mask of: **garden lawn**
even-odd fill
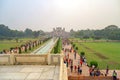
[[[99,68],[102,69],[106,69],[107,64],[108,65],[110,69],[120,69],[120,42],[92,42],[78,43],[75,42],[76,46],[78,46],[78,52],[80,53],[82,51],[86,52],[85,53],[85,55],[87,59],[88,63],[93,60],[97,61],[99,65]],[[101,55],[105,57],[107,58],[103,58],[99,56],[100,55]],[[95,55],[98,53],[99,55]],[[87,49],[88,48],[90,49]]]
[[[19,47],[21,45],[26,43],[26,42],[31,40],[32,41],[36,40],[37,39],[29,38],[24,38],[22,39],[18,39],[18,43],[17,44],[16,40],[4,40],[0,41],[0,51],[3,51],[5,49],[9,50],[11,47]]]

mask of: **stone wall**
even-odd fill
[[[0,54],[0,66],[1,64],[6,65],[11,64],[11,58],[10,54]]]
[[[14,60],[15,58],[14,63],[17,64],[42,64],[47,65],[47,55],[41,55],[27,54],[23,54],[19,55],[17,54],[15,55],[14,56]]]
[[[60,59],[61,57],[60,62],[60,71],[59,80],[68,80],[67,69],[66,64],[64,64],[63,59],[63,53],[61,53],[61,55]]]
[[[60,65],[61,54],[52,54],[48,53],[44,54],[29,54],[25,53],[27,54],[1,54],[0,57],[0,65],[11,65],[16,64],[14,65],[21,64],[32,64],[30,65],[35,64],[40,64],[49,65],[47,64],[54,65]]]
[[[50,61],[51,64],[60,65],[60,59],[61,55],[59,54],[52,54],[50,55],[50,59],[51,63]]]

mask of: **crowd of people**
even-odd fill
[[[29,41],[24,44],[23,44],[18,47],[12,47],[9,49],[5,49],[2,51],[0,51],[0,54],[14,54],[12,53],[16,54],[25,53],[33,48],[38,46],[39,45],[43,42],[47,41],[47,40],[51,38],[46,38],[42,40],[41,39],[33,41]]]
[[[89,76],[107,76],[109,73],[109,68],[107,65],[106,69],[106,73],[104,74],[100,72],[99,68],[97,68],[93,65],[92,67],[87,64],[87,60],[86,60],[85,56],[82,56],[82,58],[79,54],[79,57],[78,64],[73,64],[73,60],[76,60],[76,56],[78,55],[76,50],[71,46],[71,48],[66,48],[68,47],[65,48],[64,46],[69,45],[70,45],[70,42],[66,40],[63,41],[63,47],[64,55],[65,55],[64,58],[64,62],[66,65],[69,70],[70,68],[70,72],[73,73],[73,72],[79,74],[77,75],[82,74],[83,69],[82,71],[82,65],[84,65],[88,67],[89,67]],[[113,73],[112,77],[113,75],[113,80],[117,80],[117,73],[114,69]],[[74,58],[72,58],[68,57],[72,54],[73,56],[74,54]]]
[[[86,58],[85,57],[81,59],[78,61],[78,65],[73,64],[73,59],[72,59],[68,56],[73,53],[74,55],[74,59],[76,59],[77,51],[73,49],[73,47],[70,48],[72,49],[64,48],[63,49],[65,55],[64,58],[64,63],[66,64],[67,68],[71,68],[70,69],[71,74],[73,71],[78,74],[82,74],[82,68],[81,68],[84,62],[85,65],[86,63]],[[71,44],[68,42],[67,43],[63,43],[63,46]]]

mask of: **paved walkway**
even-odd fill
[[[45,65],[47,66],[39,65],[14,65],[10,66],[0,66],[0,80],[58,80],[59,78],[59,66],[49,66]]]
[[[117,78],[119,78],[120,80],[120,70],[115,70],[117,73]],[[113,70],[109,70],[109,72],[108,76],[112,76]],[[105,74],[106,72],[106,70],[100,70],[101,72]]]
[[[70,65],[68,68],[68,75],[78,75],[77,72],[74,71],[74,65],[78,66],[78,65],[80,62],[80,57],[77,52],[76,59],[74,59],[74,55],[73,51],[70,53],[71,52],[66,52],[66,55],[69,53],[69,58],[72,59],[73,59],[73,72],[71,74],[70,69]],[[89,76],[89,68],[85,65],[83,64],[81,68],[82,70],[82,75],[87,76]],[[65,45],[64,48],[69,49],[71,48],[71,45]]]

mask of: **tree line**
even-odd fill
[[[6,39],[17,38],[21,38],[28,37],[26,38],[33,37],[34,38],[45,35],[45,32],[41,30],[37,31],[32,31],[32,30],[28,28],[24,31],[13,30],[9,29],[9,27],[2,24],[0,24],[0,39]]]
[[[94,39],[105,39],[116,40],[120,40],[120,28],[118,26],[114,25],[110,25],[104,28],[105,29],[97,30],[93,30],[87,29],[88,30],[83,30],[73,31],[75,30],[71,29],[70,33],[72,37],[75,37],[83,39],[93,38]]]

